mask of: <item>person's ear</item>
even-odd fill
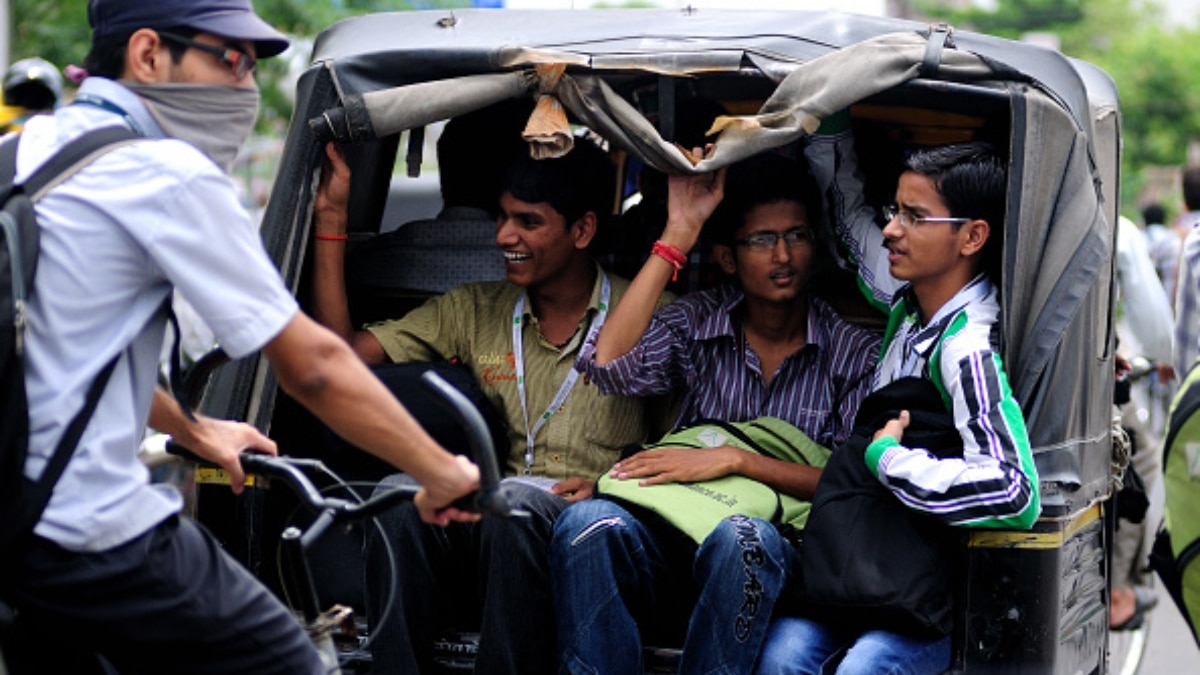
[[[990,235],[990,226],[986,220],[978,219],[970,221],[962,226],[963,230],[961,239],[962,243],[960,251],[965,258],[979,253],[983,248]]]
[[[574,240],[574,245],[576,249],[583,250],[588,247],[596,235],[598,223],[598,218],[594,212],[588,211],[571,225],[571,233]]]
[[[125,58],[125,67],[121,78],[141,83],[152,83],[165,81],[170,68],[170,55],[157,32],[151,29],[144,28],[136,31],[130,38],[127,44]]]
[[[728,275],[734,275],[737,271],[737,265],[733,250],[730,246],[722,244],[714,244],[712,253],[714,258],[724,273]]]

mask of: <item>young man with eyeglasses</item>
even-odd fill
[[[688,426],[706,419],[745,421],[770,415],[788,421],[827,449],[845,439],[855,412],[867,389],[879,342],[870,332],[844,322],[829,305],[809,293],[809,279],[820,249],[813,229],[820,218],[819,197],[812,180],[798,163],[770,153],[740,163],[716,174],[669,178],[668,222],[660,240],[595,341],[593,357],[581,361],[584,372],[604,393],[642,396],[678,391],[684,396],[676,426]],[[563,672],[641,673],[641,634],[647,629],[682,623],[690,611],[680,673],[748,673],[754,665],[779,594],[791,570],[793,547],[770,523],[754,517],[727,518],[697,547],[609,500],[595,499],[571,506],[558,520],[550,549]],[[810,499],[821,470],[726,446],[704,449],[662,449],[621,460],[612,470],[612,477],[651,484],[709,480],[732,474],[744,475],[800,499]],[[703,225],[714,235],[713,255],[733,282],[689,295],[655,312],[654,302],[697,242]]]
[[[997,247],[1005,217],[1007,182],[1004,164],[989,144],[975,142],[916,149],[907,159],[895,192],[895,204],[883,209],[887,222],[881,231],[865,198],[847,113],[838,113],[808,142],[804,152],[832,211],[831,218],[845,264],[857,270],[865,295],[889,314],[888,329],[874,379],[873,391],[907,376],[932,381],[962,437],[962,457],[939,458],[924,448],[902,445],[910,417],[906,410],[876,432],[863,457],[873,475],[907,507],[957,527],[1029,529],[1041,512],[1038,478],[1020,407],[1012,397],[996,341],[1000,308],[990,268],[1000,262]],[[951,663],[950,637],[916,637],[883,630],[849,630],[814,616],[780,618],[772,625],[758,674],[942,673]]]
[[[292,613],[197,524],[179,515],[183,500],[173,486],[151,485],[136,452],[147,422],[228,471],[237,492],[245,479],[237,457],[245,448],[275,454],[277,446],[252,426],[200,416],[188,418],[169,394],[155,387],[171,292],[177,287],[235,358],[262,351],[284,389],[355,444],[412,473],[424,487],[415,501],[429,522],[474,518],[447,505],[478,487],[478,470],[441,449],[368,371],[344,341],[303,314],[273,264],[226,174],[255,121],[259,93],[252,75],[254,58],[280,54],[288,40],[258,17],[247,0],[92,0],[87,8],[94,40],[85,64],[90,72],[72,104],[29,121],[18,140],[17,180],[24,180],[63,145],[92,130],[123,126],[139,137],[106,153],[55,187],[35,206],[40,228],[40,257],[28,313],[26,389],[31,427],[26,475],[36,479],[97,374],[114,364],[91,417],[31,537],[5,555],[4,591],[20,612],[20,639],[5,644],[22,652],[12,672],[231,673],[325,673],[329,671]]]

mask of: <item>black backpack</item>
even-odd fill
[[[24,477],[24,466],[28,451],[29,420],[25,384],[25,310],[32,288],[39,248],[39,229],[33,205],[44,193],[69,177],[118,143],[139,138],[135,133],[124,127],[100,129],[86,134],[63,147],[22,184],[13,184],[19,135],[0,144],[0,402],[0,507],[0,551],[9,552],[31,533],[86,426],[119,356],[108,363],[90,386],[84,405],[71,421],[40,479],[35,482]]]
[[[905,506],[871,472],[862,457],[876,430],[903,409],[910,411],[910,425],[904,432],[905,443],[928,449],[940,458],[963,457],[962,439],[933,384],[920,378],[901,378],[870,394],[860,407],[851,437],[833,452],[819,479],[798,557],[796,592],[800,613],[856,631],[880,629],[924,639],[946,636],[953,626],[953,599],[965,537],[965,532]]]

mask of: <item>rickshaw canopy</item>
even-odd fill
[[[816,129],[823,117],[876,95],[907,87],[932,101],[955,100],[969,108],[974,99],[1002,100],[1009,111],[1009,194],[1001,293],[1004,315],[1001,345],[1016,399],[1022,404],[1043,487],[1044,517],[1070,513],[1108,494],[1112,389],[1112,258],[1119,158],[1119,111],[1113,82],[1099,69],[1037,46],[902,20],[831,13],[616,10],[586,12],[449,10],[382,14],[345,20],[324,31],[315,45],[312,67],[299,82],[292,134],[306,126],[354,142],[371,142],[516,96],[552,96],[577,121],[650,166],[676,173],[709,171],[771,148],[793,143]],[[668,140],[620,88],[632,76],[692,79],[720,76],[763,81],[771,85],[758,111],[719,119],[715,151],[707,158],[696,158]],[[274,199],[264,222],[264,237],[287,275],[295,238],[287,234],[300,225]],[[312,184],[310,176],[279,176],[298,185]]]

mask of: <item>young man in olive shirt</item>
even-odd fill
[[[411,673],[430,670],[432,641],[439,630],[459,619],[453,608],[477,608],[482,611],[481,638],[475,671],[491,673],[552,673],[556,640],[545,551],[555,518],[569,503],[590,497],[595,478],[614,464],[623,445],[646,440],[642,399],[601,396],[595,386],[585,385],[574,367],[581,344],[596,331],[629,282],[604,273],[586,251],[612,201],[613,170],[606,156],[592,144],[577,138],[574,150],[554,161],[523,158],[510,170],[500,206],[496,238],[506,259],[506,281],[465,284],[431,300],[404,317],[355,332],[350,325],[343,282],[343,255],[349,170],[333,148],[316,206],[314,316],[351,342],[360,356],[369,363],[457,358],[471,369],[483,390],[508,421],[512,449],[507,466],[516,506],[529,510],[533,517],[520,521],[491,518],[439,532],[424,525],[404,508],[385,517],[385,529],[397,545],[400,591],[373,652],[375,672]],[[368,546],[369,603],[385,604],[390,563],[377,541]],[[374,621],[378,610],[368,607]]]

